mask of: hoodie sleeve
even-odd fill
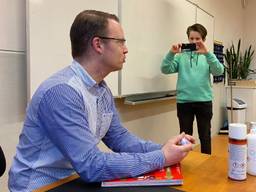
[[[222,65],[214,54],[210,52],[206,53],[208,54],[205,54],[207,61],[210,67],[210,72],[214,75],[219,76],[217,75],[222,75],[224,71],[224,66]]]
[[[179,62],[178,61],[178,57],[173,53],[169,51],[163,60],[161,66],[161,72],[165,74],[175,73],[178,72],[178,66]]]

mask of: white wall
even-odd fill
[[[255,22],[256,14],[255,9],[256,5],[256,1],[254,0],[246,0],[246,4],[244,10],[244,37],[246,37],[244,40],[244,47],[247,48],[251,44],[254,49],[256,49],[256,26]],[[256,69],[256,53],[254,53],[254,58],[250,68],[252,69]],[[256,77],[255,73],[254,75],[250,76],[251,77],[256,78]]]
[[[124,121],[124,125],[141,136],[148,139],[159,142],[163,142],[171,136],[179,133],[179,126],[176,114],[175,103],[168,101],[161,102],[152,104],[142,105],[134,107],[124,105],[119,99],[117,102],[121,117]],[[229,46],[233,40],[234,42],[243,37],[243,17],[244,19],[243,11],[240,0],[190,0],[194,3],[211,14],[215,16],[215,40],[222,41],[225,47]],[[214,115],[212,121],[212,133],[216,134],[226,118],[225,101],[225,91],[223,83],[218,83],[213,86],[214,93],[213,108]],[[142,112],[147,111],[147,109],[151,111],[151,114],[146,116],[141,117],[138,111]],[[198,130],[194,129],[195,137],[198,138],[197,131]],[[128,114],[130,118],[126,118]]]
[[[0,123],[11,123],[19,121],[23,119],[23,117],[26,99],[23,97],[26,97],[26,72],[25,47],[25,0],[0,0],[0,24],[1,28],[0,33]]]
[[[214,39],[223,42],[224,48],[225,49],[230,46],[233,41],[235,45],[238,42],[239,38],[243,39],[244,35],[244,11],[242,7],[241,0],[191,0],[196,4],[211,14],[214,15],[215,21]],[[226,107],[226,100],[225,89],[223,83],[214,84],[213,88],[214,92],[214,114],[212,122],[213,127],[213,131],[215,134],[222,125],[224,121],[227,117],[226,110],[225,105]]]
[[[213,15],[214,15],[215,19],[215,40],[218,40],[223,42],[225,47],[226,46],[230,45],[232,41],[237,42],[238,38],[243,38],[243,34],[244,18],[241,0],[190,0],[193,2],[199,5],[199,6],[207,11]]]
[[[16,65],[12,67],[8,62],[0,69],[0,88],[4,87],[4,93],[0,92],[0,112],[5,115],[5,119],[0,119],[0,144],[7,147],[7,165],[10,166],[11,160],[14,153],[20,130],[21,124],[13,124],[13,121],[18,121],[22,119],[21,117],[25,111],[26,89],[26,74],[25,65]],[[161,143],[165,142],[170,136],[176,135],[179,131],[178,121],[176,115],[175,103],[172,101],[164,101],[155,103],[138,105],[139,106],[129,106],[123,104],[123,99],[116,99],[117,107],[124,125],[130,130],[141,137]],[[240,0],[194,0],[198,5],[210,13],[215,16],[215,39],[223,42],[225,46],[229,45],[232,41],[236,42],[238,39],[243,37],[243,28],[245,24],[245,37],[249,39],[249,42],[255,42],[254,36],[256,29],[255,25],[253,25],[255,16],[254,10],[255,4],[254,0],[249,0],[247,3],[251,5],[247,8],[248,13],[245,14],[246,20],[244,23],[243,16],[244,10],[242,9]],[[224,102],[225,98],[224,93],[224,85],[221,83],[214,86],[214,93],[215,97],[214,102],[213,132],[216,133],[222,124],[225,116],[224,109]],[[20,10],[22,10],[17,18],[17,23],[23,23],[25,20],[25,0],[0,0],[0,18],[8,18],[8,15],[3,15],[2,7],[8,2],[17,3],[21,5]],[[7,191],[7,171],[2,179],[1,177],[0,181],[1,191]],[[18,33],[22,36],[18,37],[22,42],[25,38],[24,33]],[[6,23],[0,26],[12,25],[12,23]],[[8,88],[7,84],[12,87],[12,91]],[[23,30],[23,24],[19,27]],[[4,35],[0,31],[0,35]],[[7,105],[8,101],[11,105]]]
[[[132,106],[124,105],[122,99],[116,100],[117,107],[121,117],[123,124],[133,132],[141,136],[146,139],[150,139],[156,142],[161,143],[165,142],[169,137],[175,135],[179,132],[178,127],[178,120],[176,117],[176,104],[174,100],[164,101]]]
[[[25,0],[0,0],[0,27],[1,25],[0,34],[0,144],[2,147],[6,156],[7,164],[7,170],[2,178],[0,178],[0,191],[8,191],[7,186],[8,172],[15,150],[18,140],[18,136],[20,132],[21,123],[17,123],[23,121],[26,104],[26,74],[25,31]]]

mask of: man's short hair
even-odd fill
[[[198,23],[197,23],[193,25],[188,27],[187,29],[187,33],[188,39],[191,31],[195,31],[199,33],[201,36],[203,40],[205,40],[207,33],[207,32],[206,28],[202,25]]]
[[[70,32],[70,38],[71,42],[72,54],[73,58],[81,56],[87,53],[88,49],[91,45],[91,40],[96,36],[106,36],[107,34],[108,19],[112,19],[118,22],[120,21],[116,15],[94,10],[85,10],[78,14],[75,19],[71,27]]]

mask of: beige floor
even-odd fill
[[[0,144],[2,147],[4,151],[6,157],[7,167],[6,171],[2,177],[0,179],[0,191],[3,192],[8,192],[8,186],[7,188],[8,178],[8,172],[11,165],[12,159],[14,155],[16,146],[18,142],[18,137],[20,133],[22,125],[22,123],[16,123],[14,124],[8,124],[0,125]]]
[[[222,156],[223,158],[223,154],[227,154],[225,155],[229,154],[227,153],[228,149],[228,135],[218,135],[218,137],[213,136],[212,139],[212,155],[218,156]],[[196,145],[198,146],[195,146],[194,151],[196,151],[200,152],[200,145]]]

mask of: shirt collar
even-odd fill
[[[77,75],[80,77],[83,82],[88,88],[89,90],[94,89],[96,89],[102,87],[106,87],[106,84],[104,80],[102,81],[98,84],[90,75],[76,60],[73,60],[71,64],[71,67],[76,74]]]

